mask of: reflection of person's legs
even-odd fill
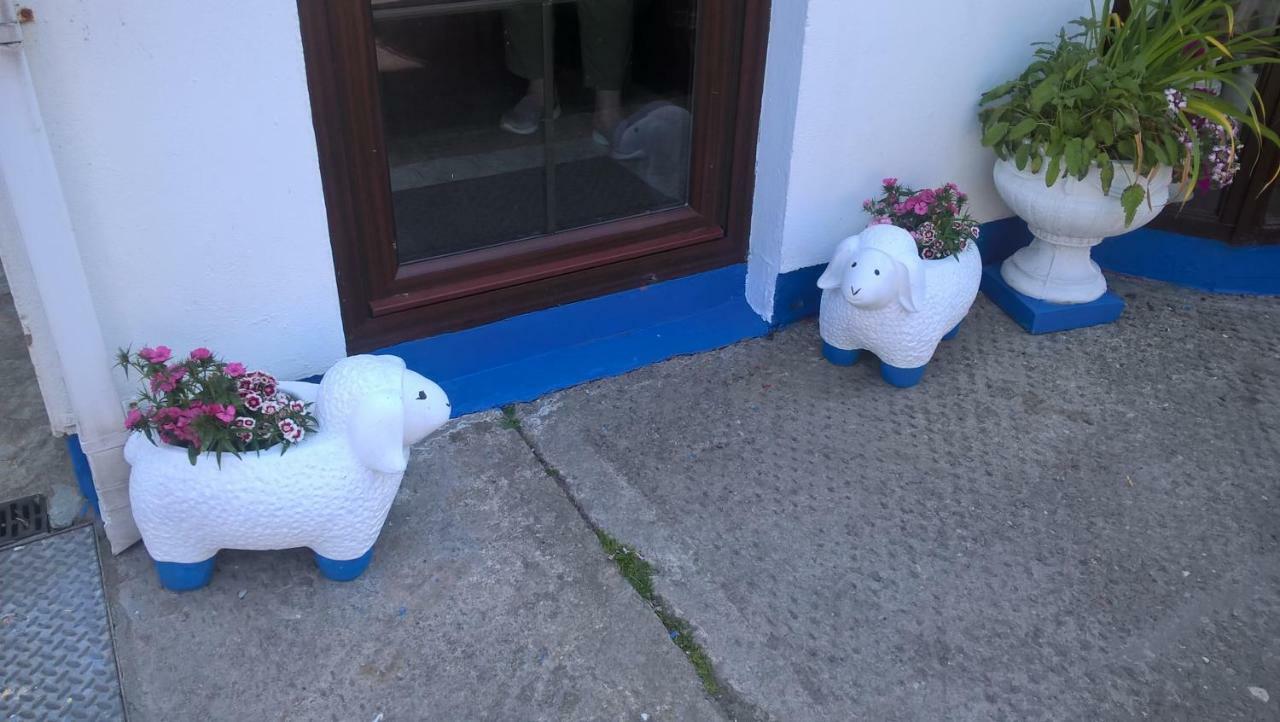
[[[626,79],[632,47],[633,0],[578,0],[578,6],[585,85],[596,90],[596,104],[594,120],[595,129],[608,136],[621,120],[621,90]]]
[[[542,22],[542,8],[536,5],[521,5],[503,11],[507,66],[514,74],[529,81],[525,96],[511,109],[502,115],[501,128],[520,134],[530,134],[536,132],[543,110],[544,80]]]

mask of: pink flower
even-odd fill
[[[234,419],[234,426],[238,428],[247,429],[252,429],[256,427],[256,420],[250,417],[241,416]]]
[[[126,416],[125,425],[126,429],[136,429],[142,424],[145,419],[145,417],[140,410],[135,407],[134,408],[130,408]]]
[[[236,419],[236,409],[234,405],[225,405],[213,404],[205,408],[206,412],[225,424],[229,424]]]
[[[883,216],[877,216],[873,217],[869,225],[880,225],[887,224],[891,223],[891,219]]]
[[[885,177],[882,181],[884,187],[888,188],[894,186],[898,183],[898,179],[893,177]]]
[[[150,363],[157,364],[163,363],[169,360],[172,355],[171,349],[162,345],[155,348],[145,347],[138,352],[138,356]]]
[[[301,413],[305,411],[305,405],[302,401],[294,400],[289,402],[289,408],[291,412],[297,413]]]
[[[263,398],[255,392],[241,393],[245,407],[252,411],[256,411],[262,408],[263,404]]]
[[[200,347],[191,351],[189,355],[190,359],[196,361],[202,361],[207,360],[212,357],[212,352],[208,349],[204,347]]]
[[[265,401],[262,405],[261,412],[262,413],[269,416],[277,414],[280,410],[280,405],[273,399]]]
[[[233,362],[226,364],[224,371],[230,378],[238,378],[243,376],[246,372],[246,368],[241,362]]]

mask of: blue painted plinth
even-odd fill
[[[909,388],[919,383],[925,371],[926,366],[911,368],[900,368],[881,362],[881,376],[888,383],[899,388]]]
[[[1028,297],[1010,287],[1001,276],[999,263],[984,267],[981,289],[986,295],[1029,333],[1040,334],[1067,330],[1113,322],[1122,314],[1125,304],[1119,296],[1109,291],[1093,302],[1076,304],[1058,304]]]
[[[824,357],[831,363],[838,366],[852,366],[857,362],[860,355],[860,350],[847,350],[839,349],[823,341],[822,352]]]
[[[357,558],[349,560],[336,560],[325,557],[318,553],[314,555],[316,565],[323,576],[333,581],[350,581],[359,577],[368,567],[373,555],[372,547],[364,554]]]
[[[214,570],[215,556],[204,561],[193,563],[153,562],[162,587],[168,590],[178,592],[190,591],[204,587],[210,582]]]

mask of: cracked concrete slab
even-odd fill
[[[800,323],[775,335],[560,392],[517,409],[527,437],[563,476],[574,499],[595,524],[640,549],[658,566],[657,592],[698,631],[722,679],[763,717],[784,720],[1280,719],[1280,441],[1280,299],[1215,296],[1118,276],[1111,281],[1129,307],[1116,325],[1029,337],[981,297],[957,339],[944,345],[918,388],[899,391],[880,382],[874,359],[846,369],[824,363],[814,323]]]
[[[723,717],[657,618],[620,576],[581,517],[513,429],[504,428],[496,412],[457,420],[417,448],[366,576],[347,584],[320,579],[307,552],[221,552],[211,587],[181,596],[160,590],[142,546],[103,561],[127,705],[132,720],[194,719],[715,720]]]

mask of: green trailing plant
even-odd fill
[[[1235,161],[1238,128],[1244,126],[1266,141],[1280,146],[1280,138],[1264,125],[1262,97],[1240,73],[1244,68],[1277,62],[1277,27],[1245,30],[1236,26],[1236,3],[1225,0],[1132,0],[1127,20],[1115,12],[1112,0],[1092,4],[1092,15],[1072,22],[1075,32],[1062,29],[1055,42],[1038,44],[1032,63],[1019,76],[982,94],[980,116],[983,144],[1020,169],[1043,174],[1047,187],[1066,177],[1082,180],[1096,168],[1105,194],[1118,182],[1124,183],[1121,198],[1128,225],[1147,196],[1142,180],[1149,182],[1163,166],[1173,169],[1180,178],[1202,178],[1201,163],[1207,158],[1229,169]],[[1206,122],[1221,129],[1214,137],[1226,137],[1219,154],[1204,146]],[[1245,101],[1238,105],[1228,102],[1219,92],[1229,89]]]

